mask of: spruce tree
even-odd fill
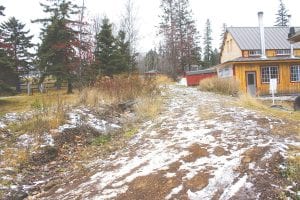
[[[4,13],[5,7],[1,5],[0,6],[0,16],[5,16]]]
[[[157,70],[159,61],[159,57],[158,53],[154,50],[150,49],[152,50],[148,51],[146,55],[144,60],[145,66],[147,70],[148,71],[153,70]]]
[[[21,92],[20,84],[20,80],[21,76],[28,73],[32,64],[33,54],[28,51],[34,46],[31,42],[33,35],[28,35],[30,30],[26,31],[24,30],[25,26],[26,25],[22,23],[14,17],[11,17],[5,22],[1,24],[0,29],[2,30],[3,36],[3,40],[6,45],[5,51],[6,51],[8,56],[9,56],[12,63],[11,64],[11,68],[12,66],[15,71],[17,75],[18,73],[18,82],[16,88],[17,92]]]
[[[285,5],[282,0],[279,0],[280,4],[279,3],[279,8],[276,15],[277,17],[276,16],[275,26],[288,26],[288,10],[287,10]]]
[[[195,64],[199,64],[199,57],[201,49],[198,42],[199,38],[195,23],[192,17],[190,8],[189,4],[189,0],[161,0],[161,6],[163,13],[161,16],[160,30],[162,35],[164,36],[164,41],[166,56],[171,66],[171,75],[176,78],[179,72],[184,71],[185,67]]]
[[[132,72],[133,68],[134,65],[132,63],[133,59],[131,53],[129,40],[126,40],[126,34],[123,30],[119,31],[118,35],[116,39],[116,47],[115,56],[114,56],[116,61],[115,66],[116,64],[116,73]]]
[[[211,24],[209,19],[207,19],[204,32],[204,54],[203,52],[204,60],[203,58],[204,63],[204,67],[207,68],[211,66],[212,65],[211,61],[212,57],[212,51],[213,53],[212,46],[212,38],[211,34],[212,34]]]
[[[48,4],[40,4],[44,9],[45,13],[49,14],[49,18],[35,20],[34,22],[41,22],[44,26],[41,33],[41,38],[42,42],[38,49],[39,66],[43,72],[43,76],[41,81],[48,75],[53,75],[56,79],[58,88],[60,86],[62,81],[65,80],[67,81],[68,85],[67,93],[72,93],[73,85],[74,80],[76,76],[77,69],[80,65],[80,56],[76,53],[81,47],[81,43],[79,37],[80,32],[74,28],[79,25],[81,21],[72,20],[72,16],[80,13],[79,7],[75,4],[70,1],[64,0],[47,0]]]
[[[114,59],[116,59],[115,55],[116,49],[116,41],[113,35],[112,30],[112,26],[113,26],[109,21],[109,19],[105,17],[102,21],[101,31],[97,34],[96,39],[96,44],[95,57],[97,65],[100,75],[104,75],[111,76],[116,73],[116,67],[115,65],[116,63]]]

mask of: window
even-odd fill
[[[249,56],[252,56],[250,57],[254,56],[253,57],[258,56],[262,55],[261,54],[261,50],[250,50],[249,52]]]
[[[290,78],[291,82],[300,82],[300,65],[294,65],[290,67]]]
[[[270,82],[270,78],[277,78],[275,79],[279,80],[278,67],[279,66],[265,66],[267,67],[262,67],[261,70],[261,77],[262,83],[268,83]]]
[[[290,49],[278,49],[277,51],[276,49],[276,54],[277,56],[290,55],[291,52]]]

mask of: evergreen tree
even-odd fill
[[[211,58],[211,66],[214,66],[219,64],[220,62],[219,63],[220,58],[220,54],[219,51],[215,48],[212,53]]]
[[[282,0],[279,0],[280,4],[279,5],[279,10],[278,10],[276,15],[277,17],[276,16],[275,26],[288,26],[288,11],[285,6],[285,5]]]
[[[159,61],[159,57],[158,53],[154,50],[150,49],[152,50],[148,51],[146,55],[144,60],[145,66],[147,71],[153,70],[157,70]]]
[[[203,58],[204,63],[204,67],[207,68],[212,65],[211,61],[212,57],[212,38],[211,34],[212,34],[211,24],[209,19],[207,19],[206,24],[206,26],[204,32],[204,55],[203,53],[204,59]]]
[[[116,68],[115,73],[131,72],[132,70],[132,58],[130,48],[130,43],[127,39],[126,41],[126,34],[123,30],[119,31],[118,35],[116,39],[116,51],[114,56],[115,58],[115,62]]]
[[[222,25],[222,31],[220,35],[221,46],[220,44],[221,47],[222,45],[224,40],[225,34],[227,30],[227,25],[228,24],[224,23]]]
[[[101,31],[96,35],[96,44],[95,57],[99,72],[102,75],[112,76],[116,71],[115,61],[116,57],[115,52],[116,54],[116,41],[113,35],[112,30],[112,25],[109,21],[109,19],[105,17],[102,21]]]
[[[0,28],[2,31],[3,36],[3,40],[6,45],[5,51],[6,51],[8,55],[11,59],[11,65],[15,71],[18,75],[18,83],[16,88],[17,92],[21,92],[20,89],[20,77],[25,74],[28,73],[32,62],[33,53],[32,55],[28,50],[34,46],[31,42],[33,35],[28,35],[29,33],[29,29],[28,31],[24,31],[25,25],[19,21],[14,17],[11,17],[5,22],[1,24]]]
[[[48,18],[35,20],[34,22],[38,22],[43,23],[44,27],[42,30],[41,36],[42,42],[38,50],[39,66],[44,73],[41,81],[48,75],[52,75],[56,78],[57,82],[57,86],[60,87],[61,81],[66,80],[68,84],[67,92],[72,93],[73,86],[73,82],[75,77],[78,66],[80,66],[80,60],[79,56],[76,52],[81,48],[81,43],[79,37],[80,32],[74,28],[79,25],[81,21],[72,20],[71,16],[78,14],[80,11],[78,6],[70,1],[64,0],[47,0],[49,3],[49,5],[45,4],[40,4],[44,8],[44,12],[51,16]]]
[[[0,16],[5,16],[4,13],[5,7],[1,5],[0,6]]]
[[[189,66],[193,64],[197,64],[200,56],[201,50],[198,43],[199,38],[195,23],[191,15],[191,11],[189,7],[189,0],[161,0],[161,7],[163,11],[161,18],[160,29],[161,33],[164,37],[165,50],[168,61],[172,67],[170,71],[172,76],[175,77],[179,74],[178,73],[183,71],[185,67]],[[197,63],[194,62],[197,61]]]
[[[0,94],[9,93],[10,93],[13,91],[9,88],[16,85],[18,78],[17,74],[12,65],[13,61],[12,63],[11,57],[9,57],[7,52],[6,50],[9,46],[4,42],[4,38],[3,31],[0,27],[0,72]],[[5,8],[2,6],[0,6],[0,16],[4,16],[4,12]]]

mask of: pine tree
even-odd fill
[[[115,60],[116,45],[116,41],[113,35],[112,30],[112,26],[113,26],[109,21],[109,19],[105,17],[102,21],[101,31],[97,34],[96,39],[96,44],[95,57],[98,68],[100,75],[104,75],[111,76],[116,72]]]
[[[211,24],[209,19],[207,19],[206,24],[206,26],[204,32],[204,55],[203,53],[204,59],[203,58],[204,63],[204,67],[207,68],[212,65],[211,61],[212,57],[212,38],[211,34],[212,34]]]
[[[76,52],[81,48],[81,44],[79,38],[79,31],[74,28],[81,22],[74,20],[72,20],[71,16],[79,14],[80,11],[78,6],[70,1],[64,0],[47,0],[49,3],[49,5],[45,4],[40,4],[44,8],[44,12],[51,16],[48,18],[35,20],[34,22],[41,22],[44,26],[41,35],[42,42],[38,50],[39,65],[44,73],[41,82],[48,75],[53,75],[56,79],[58,88],[60,86],[62,81],[66,80],[68,84],[67,92],[72,94],[73,84],[74,80],[78,66],[80,66],[80,60],[79,56]]]
[[[201,49],[198,44],[199,37],[196,28],[194,20],[192,18],[188,0],[161,0],[161,7],[163,11],[161,18],[160,29],[161,33],[164,37],[164,43],[166,52],[166,56],[168,61],[172,67],[171,68],[170,72],[173,77],[175,77],[187,67],[193,64],[196,64],[195,61],[198,63],[199,54]]]
[[[218,49],[215,48],[212,53],[211,60],[211,66],[214,66],[219,64],[220,63],[219,59],[220,61],[220,54],[218,50]]]
[[[278,10],[276,15],[277,17],[276,16],[275,26],[288,26],[288,10],[287,10],[285,5],[282,0],[279,0],[280,4],[279,5],[279,10]]]
[[[3,40],[6,45],[5,51],[6,51],[8,55],[11,59],[11,65],[15,71],[18,76],[18,81],[17,86],[16,88],[17,92],[21,92],[20,89],[20,80],[21,76],[29,72],[32,63],[33,55],[33,54],[29,52],[29,49],[33,47],[34,46],[31,42],[33,35],[28,35],[29,33],[29,29],[28,31],[24,31],[25,25],[18,20],[14,17],[10,17],[6,22],[2,23],[0,27],[2,31],[3,36]]]
[[[150,49],[152,50],[148,51],[146,55],[144,60],[145,66],[147,70],[148,71],[153,70],[157,70],[159,61],[159,57],[158,53],[154,50]]]
[[[4,30],[0,29],[0,75],[0,94],[9,93],[10,93],[13,91],[9,88],[16,85],[17,83],[18,77],[15,70],[13,69],[11,57],[9,57],[7,52],[6,50],[9,46],[4,42],[4,38],[3,31]],[[5,16],[4,13],[5,7],[1,6],[0,7],[0,16]]]
[[[228,24],[224,23],[222,25],[222,30],[220,35],[220,39],[221,43],[220,41],[220,46],[222,46],[224,40],[225,34],[227,30],[227,25]]]
[[[114,57],[115,57],[116,73],[132,72],[132,58],[130,48],[130,44],[129,40],[126,40],[126,34],[123,30],[119,31],[118,35],[116,39],[116,49]]]
[[[0,6],[0,16],[5,16],[4,13],[5,7],[1,5]]]

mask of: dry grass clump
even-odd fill
[[[274,116],[279,118],[288,120],[296,124],[298,124],[298,123],[300,119],[300,112],[297,112],[285,110],[274,109],[270,107],[272,105],[267,105],[261,101],[247,94],[241,94],[238,99],[237,104],[243,107],[249,108],[257,111],[262,112],[270,116]]]
[[[158,75],[154,77],[153,78],[156,84],[159,85],[173,84],[175,83],[173,79],[172,79],[166,75],[165,75],[159,74],[161,75]]]
[[[208,78],[201,81],[199,85],[199,89],[203,91],[205,91],[217,93],[227,95],[237,96],[240,91],[239,88],[239,82],[232,78],[222,78],[214,77],[212,78]]]
[[[153,119],[161,112],[163,104],[163,102],[162,98],[155,96],[153,97],[146,97],[140,98],[138,102],[135,106],[135,110],[137,115],[139,119]]]
[[[108,77],[103,77],[98,80],[93,87],[87,88],[80,93],[79,102],[86,105],[91,106],[96,106],[101,103],[110,104],[116,104],[118,103],[136,99],[141,96],[154,95],[160,92],[157,83],[151,79],[143,79],[137,75],[126,76],[124,75],[118,75],[120,76]]]

